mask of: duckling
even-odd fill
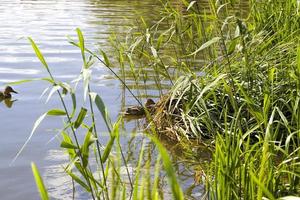
[[[10,99],[12,97],[11,93],[16,93],[17,95],[17,92],[16,91],[11,88],[13,87],[8,86],[3,90],[5,91],[0,91],[0,101],[6,99]]]
[[[128,107],[126,110],[124,114],[126,115],[137,116],[145,115],[145,108],[151,112],[153,111],[155,103],[152,99],[147,99],[146,103],[145,103],[144,107],[140,106],[136,106]]]

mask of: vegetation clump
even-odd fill
[[[299,90],[299,49],[299,23],[290,23],[299,21],[298,7],[296,3],[278,3],[277,7],[267,2],[248,2],[250,9],[247,21],[235,15],[230,15],[230,9],[237,9],[239,3],[227,3],[220,5],[212,3],[210,9],[211,15],[199,13],[199,3],[193,1],[190,5],[183,1],[187,6],[188,12],[180,12],[167,2],[165,10],[170,13],[157,24],[146,30],[148,38],[141,36],[134,39],[135,45],[131,57],[135,56],[146,57],[158,75],[167,78],[175,77],[177,81],[168,94],[161,97],[154,121],[161,132],[169,131],[173,133],[175,138],[180,138],[179,134],[192,138],[213,137],[218,133],[223,133],[227,125],[234,122],[237,128],[244,132],[256,127],[251,134],[253,138],[263,136],[267,125],[267,121],[273,114],[273,119],[277,124],[272,135],[273,139],[286,139],[292,132],[297,131],[298,124],[297,110]],[[170,29],[174,28],[175,33],[169,30],[160,34],[162,21],[173,22]],[[172,55],[178,49],[183,50],[176,54],[177,59],[170,63],[175,73],[170,73],[171,67],[165,64]],[[197,64],[198,56],[204,56],[206,60],[202,65],[194,69],[193,65]],[[169,39],[165,43],[172,43],[172,45],[163,43],[165,37]],[[170,50],[170,45],[178,48]],[[211,35],[212,39],[208,41],[208,35]],[[272,19],[266,23],[266,18]],[[284,29],[278,24],[284,24]],[[269,6],[274,10],[268,11]],[[209,27],[203,28],[204,23]],[[169,57],[163,54],[170,53]],[[201,31],[196,29],[202,27]],[[126,52],[125,56],[130,57]],[[281,16],[276,16],[280,12]]]
[[[146,85],[149,80],[159,89],[160,99],[150,122],[155,124],[151,130],[157,135],[162,134],[179,141],[195,139],[203,141],[208,138],[213,147],[212,161],[204,167],[199,160],[200,169],[196,179],[205,185],[204,199],[275,199],[290,195],[299,196],[300,192],[300,111],[299,107],[300,99],[300,25],[299,4],[298,0],[284,1],[279,0],[269,1],[240,1],[236,0],[220,1],[211,1],[204,7],[201,2],[181,0],[177,3],[170,1],[162,1],[162,20],[150,25],[141,18],[142,25],[132,28],[125,42],[114,39],[117,61],[120,65],[120,74],[116,73],[107,55],[103,52],[99,55],[87,49],[81,31],[77,29],[78,41],[69,41],[74,45],[79,47],[83,62],[82,71],[77,81],[83,80],[84,97],[89,102],[78,109],[76,91],[68,84],[57,81],[53,76],[47,63],[33,39],[29,39],[37,56],[49,74],[49,78],[42,78],[53,87],[49,97],[56,91],[62,105],[62,109],[52,109],[41,116],[35,124],[29,140],[37,127],[46,116],[65,116],[64,126],[61,130],[61,148],[65,149],[71,161],[63,168],[72,179],[74,195],[75,183],[94,199],[164,199],[163,192],[159,189],[160,169],[163,168],[169,181],[170,189],[174,199],[185,199],[183,193],[166,150],[156,137],[148,136],[158,149],[159,154],[154,165],[154,176],[150,173],[151,155],[144,161],[145,147],[143,143],[133,174],[124,155],[120,140],[120,118],[116,123],[112,123],[107,110],[100,96],[92,91],[90,83],[91,70],[96,59],[108,68],[143,107],[138,98],[132,90]],[[96,115],[97,110],[101,114],[109,133],[107,144],[101,144],[100,134],[97,130]],[[48,199],[48,194],[35,165],[31,165],[43,199]],[[91,167],[91,152],[96,157],[96,166]],[[86,132],[83,142],[78,138],[80,130]],[[71,100],[71,109],[65,104],[68,93]],[[126,178],[121,176],[121,167],[126,169]],[[130,85],[127,77],[133,78],[136,85]],[[145,178],[141,176],[145,169]]]
[[[170,90],[160,97],[153,120],[159,134],[163,134],[177,141],[195,139],[203,141],[209,137],[214,145],[213,161],[210,170],[206,171],[208,199],[261,199],[265,197],[272,199],[286,195],[298,195],[300,191],[299,151],[300,137],[300,112],[299,108],[300,92],[300,50],[299,43],[300,28],[299,1],[210,1],[209,6],[205,7],[198,1],[188,2],[184,0],[177,4],[168,1],[164,4],[163,17],[158,23],[148,26],[146,22],[141,26],[134,30],[131,38],[118,49],[122,68],[127,62],[131,69],[138,69],[143,75],[144,66],[151,67],[158,78],[154,80],[162,94],[164,90],[161,86],[166,80],[172,85]],[[147,63],[141,67],[132,62],[134,57]],[[135,80],[143,81],[143,77],[135,71]]]

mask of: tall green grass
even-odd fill
[[[128,66],[127,74],[133,73],[136,82],[143,81],[139,72],[150,68],[155,75],[154,80],[159,88],[164,81],[170,81],[172,86],[169,91],[160,97],[157,110],[154,116],[154,122],[159,132],[182,143],[188,140],[208,141],[214,144],[213,163],[208,171],[207,182],[208,199],[274,199],[287,195],[299,196],[300,192],[299,149],[300,140],[299,117],[299,55],[300,27],[299,2],[295,0],[289,1],[211,1],[207,4],[203,2],[182,0],[176,3],[172,1],[163,1],[162,17],[160,21],[150,24],[141,19],[141,25],[133,29],[130,36],[124,41],[116,41],[122,49],[117,48],[116,52],[123,70]],[[131,60],[143,60],[144,65],[135,62]]]
[[[164,195],[159,190],[159,172],[162,164],[167,176],[174,199],[183,199],[184,197],[167,152],[157,139],[150,137],[157,146],[160,154],[156,161],[153,180],[149,160],[143,166],[144,146],[140,152],[140,156],[136,164],[136,172],[132,176],[120,144],[119,121],[112,123],[107,110],[100,96],[92,92],[89,82],[94,59],[107,66],[140,104],[139,98],[134,92],[141,83],[146,88],[149,81],[154,82],[161,96],[155,114],[149,117],[152,132],[165,135],[192,149],[190,141],[202,141],[213,149],[212,160],[207,167],[202,169],[207,199],[276,199],[289,195],[300,196],[300,113],[299,109],[300,93],[300,49],[299,45],[300,25],[299,4],[297,0],[285,1],[242,1],[234,0],[216,1],[212,0],[205,4],[198,1],[190,1],[181,0],[176,3],[172,1],[162,1],[161,20],[155,23],[147,22],[141,17],[139,25],[135,26],[124,41],[112,38],[115,49],[115,55],[98,54],[86,49],[81,31],[77,30],[79,40],[70,42],[79,48],[82,56],[83,65],[80,77],[83,83],[83,97],[89,101],[89,108],[77,106],[78,95],[70,85],[55,80],[42,54],[34,42],[30,39],[37,56],[49,74],[48,78],[42,79],[49,82],[57,93],[62,105],[61,109],[50,110],[38,119],[32,131],[31,138],[35,129],[46,116],[66,116],[66,122],[63,129],[61,147],[67,150],[70,162],[65,168],[66,173],[94,199],[162,199]],[[100,143],[95,117],[99,111],[111,136],[107,144]],[[46,196],[44,187],[34,166],[35,175],[42,195]],[[129,187],[120,175],[121,167],[125,165]],[[97,171],[90,165],[91,151],[96,159]],[[72,99],[72,111],[68,110],[65,101],[67,95]],[[121,73],[116,73],[116,63],[111,64],[110,56],[115,56]],[[79,131],[85,131],[85,138],[82,142],[76,138]],[[135,83],[130,86],[129,79]]]
[[[111,70],[108,59],[103,51],[102,55],[104,60],[86,48],[83,35],[80,29],[77,29],[78,40],[70,40],[70,43],[78,47],[81,53],[83,63],[81,72],[74,86],[64,82],[57,81],[53,75],[41,51],[31,37],[29,40],[37,57],[46,71],[48,72],[49,77],[37,79],[33,81],[45,81],[49,83],[51,88],[47,101],[56,93],[61,104],[60,108],[52,109],[41,115],[36,121],[30,135],[14,159],[13,162],[18,158],[27,144],[34,135],[35,131],[47,116],[56,116],[65,118],[63,126],[60,133],[61,147],[69,157],[69,163],[64,166],[64,171],[72,178],[73,198],[75,198],[78,186],[85,192],[89,194],[91,199],[162,199],[163,195],[160,191],[158,183],[161,178],[159,175],[160,170],[164,169],[169,181],[170,189],[171,193],[175,199],[183,199],[183,193],[178,183],[169,157],[165,149],[155,137],[149,135],[149,140],[153,142],[157,147],[160,156],[156,158],[151,158],[146,162],[156,161],[155,170],[155,177],[153,177],[152,169],[148,163],[146,169],[140,166],[145,164],[142,158],[144,152],[142,147],[140,151],[140,159],[136,167],[129,167],[123,148],[120,141],[120,127],[121,118],[114,123],[110,119],[108,110],[100,96],[91,90],[90,80],[92,75],[90,71],[96,59],[102,63]],[[36,166],[32,163],[32,168],[40,194],[42,199],[49,199],[50,194],[48,194],[47,190],[38,171]],[[104,144],[100,143],[102,137],[106,137],[97,131],[97,127],[96,116],[101,116],[107,128],[109,134],[108,142]],[[78,105],[78,98],[82,98],[88,102],[88,107]],[[78,94],[74,88],[80,83],[83,87],[83,94]],[[19,84],[28,82],[32,80],[23,80],[11,84]],[[126,176],[122,176],[121,168],[125,168]],[[91,159],[97,159],[95,164],[90,163]],[[83,134],[85,135],[83,141],[78,136]],[[67,105],[68,101],[72,105]],[[142,177],[140,173],[145,173]],[[133,175],[130,171],[134,171]]]

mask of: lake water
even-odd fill
[[[105,51],[110,52],[110,44],[108,39],[111,33],[123,35],[131,24],[135,23],[141,14],[150,22],[158,17],[158,7],[159,3],[152,0],[135,1],[113,0],[2,0],[0,6],[0,87],[3,88],[6,83],[26,79],[47,77],[47,73],[41,66],[26,38],[30,36],[34,39],[41,49],[56,78],[67,82],[73,80],[79,74],[82,64],[79,50],[68,43],[67,36],[76,38],[75,28],[79,27],[84,33],[88,46],[95,50],[95,45]],[[18,159],[10,166],[12,160],[29,135],[36,119],[50,108],[61,108],[56,95],[45,105],[46,97],[39,98],[48,84],[41,82],[31,82],[13,87],[19,94],[13,96],[16,100],[9,109],[2,101],[0,105],[0,189],[1,199],[9,200],[22,199],[39,199],[31,171],[30,162],[35,162],[40,170],[53,199],[69,199],[71,194],[69,177],[63,175],[61,164],[68,162],[59,148],[59,142],[54,136],[59,132],[53,128],[62,128],[62,119],[47,118],[38,129]],[[119,81],[115,80],[104,66],[99,65],[93,71],[94,77],[92,84],[93,90],[101,95],[109,110],[113,120],[115,120],[124,104],[135,104],[134,100],[124,90]],[[130,133],[140,122],[134,121],[127,124],[128,136],[124,136],[123,143],[125,150],[127,144],[139,148],[138,141],[132,142]],[[181,164],[177,164],[177,171],[181,172],[181,177],[190,177],[194,174]],[[189,191],[196,199],[201,189],[195,192],[190,187]],[[192,181],[182,178],[187,188],[192,185]],[[88,197],[79,195],[77,199],[87,199]],[[102,125],[100,131],[106,132]],[[157,94],[153,90],[151,94]]]

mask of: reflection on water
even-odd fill
[[[2,91],[0,91],[0,103],[2,102],[7,106],[5,107],[11,108],[13,104],[16,100],[13,100],[12,97],[12,93],[17,94],[19,93],[17,92],[10,86],[6,86],[4,90]]]
[[[47,73],[41,66],[26,38],[30,36],[35,40],[41,49],[55,77],[59,80],[68,82],[76,78],[80,71],[82,63],[79,50],[67,42],[67,35],[76,38],[75,28],[80,27],[86,37],[87,47],[94,49],[94,45],[108,52],[112,50],[108,39],[111,33],[121,36],[125,34],[129,26],[136,22],[137,18],[141,15],[145,16],[145,21],[150,22],[157,19],[159,0],[136,0],[132,1],[116,0],[2,0],[0,6],[0,84],[26,79],[33,79],[46,77]],[[48,118],[39,128],[22,154],[11,168],[9,164],[28,136],[36,119],[50,108],[60,108],[60,104],[54,96],[48,103],[44,104],[46,97],[40,99],[40,95],[48,84],[41,82],[31,82],[21,85],[15,86],[19,93],[17,101],[13,99],[6,99],[0,103],[0,125],[1,129],[0,152],[0,189],[1,199],[38,199],[38,195],[30,168],[30,161],[35,161],[45,177],[54,199],[70,199],[72,194],[69,186],[71,186],[69,177],[65,176],[62,165],[68,161],[58,148],[60,143],[52,139],[56,133],[53,129],[62,125],[60,119]],[[114,121],[118,117],[121,105],[136,104],[120,85],[119,81],[115,80],[103,65],[98,64],[93,70],[92,89],[101,95]],[[190,167],[186,165],[187,158],[178,156],[178,152],[174,152],[173,160],[177,171],[184,186],[185,191],[192,190],[191,196],[200,194],[201,188],[196,188],[198,192],[188,187],[193,186],[193,165]],[[131,88],[142,97],[156,96],[158,94],[152,72],[148,71],[147,84],[132,84],[128,82]],[[124,149],[129,149],[126,155],[129,163],[136,163],[141,142],[125,135],[121,141]],[[130,121],[126,126],[127,130],[137,129],[144,123],[143,119]],[[167,194],[168,188],[164,179],[160,188]],[[167,89],[168,82],[162,82],[162,89]],[[87,199],[85,195],[78,192],[78,198]],[[154,151],[154,145],[149,143],[149,151]],[[137,89],[145,89],[145,92],[139,93]],[[82,92],[81,88],[77,88],[78,93]],[[103,142],[108,138],[101,138]],[[133,164],[130,169],[135,170]],[[84,101],[78,100],[78,104]],[[100,131],[106,131],[103,127]]]
[[[55,77],[59,80],[68,82],[76,78],[80,71],[82,63],[79,49],[68,43],[67,36],[76,37],[75,28],[80,27],[86,37],[86,43],[89,48],[95,49],[94,44],[106,51],[110,51],[108,38],[112,32],[122,36],[131,24],[136,21],[137,16],[145,15],[148,22],[157,15],[155,13],[157,2],[150,0],[139,1],[107,0],[2,0],[0,6],[0,81],[1,87],[7,83],[24,79],[46,78],[47,74],[36,57],[26,37],[31,36],[40,47]],[[64,183],[67,179],[62,178],[57,179],[57,174],[47,172],[57,170],[60,164],[53,160],[44,159],[50,152],[59,147],[59,142],[52,140],[56,133],[53,129],[62,125],[61,119],[49,118],[37,129],[36,133],[14,165],[10,167],[9,164],[28,136],[36,119],[50,108],[61,108],[55,95],[47,104],[44,103],[47,96],[40,99],[40,95],[47,86],[45,82],[30,82],[14,88],[20,93],[17,97],[18,101],[8,100],[0,102],[0,125],[1,129],[0,152],[0,189],[1,199],[38,199],[38,193],[31,172],[30,161],[36,162],[42,173],[51,176],[53,181]],[[109,110],[114,121],[117,117],[121,107],[120,90],[120,85],[103,66],[99,65],[92,70],[94,75],[92,89],[101,95]],[[61,191],[65,195],[70,194],[68,189]],[[80,88],[77,88],[78,92],[82,92]],[[83,102],[79,98],[78,103]],[[134,127],[134,123],[128,126]]]
[[[202,177],[201,171],[202,169],[196,161],[189,160],[190,158],[185,155],[179,147],[164,139],[163,143],[174,156],[172,158],[176,172],[179,176],[179,181],[183,187],[184,192],[188,195],[187,199],[198,199],[202,198],[205,190],[204,186],[200,184]],[[68,166],[69,160],[62,150],[49,150],[45,159],[53,164],[44,168],[45,171],[43,176],[53,199],[72,199],[72,182],[70,177],[64,172],[64,167]],[[142,134],[137,134],[123,138],[126,142],[128,146],[128,150],[126,153],[126,157],[129,174],[133,175],[136,171],[137,163],[142,145],[144,145],[144,149],[141,167],[139,184],[141,184],[143,179],[149,174],[150,177],[154,178],[155,172],[157,153],[155,145],[146,138]],[[166,178],[166,174],[162,171],[160,175],[159,185],[160,193],[163,197],[163,199],[169,200],[173,199],[172,193],[169,186]],[[127,171],[124,165],[120,167],[119,174],[123,184],[127,186],[128,197],[131,189]],[[75,184],[75,199],[88,199],[90,198],[82,188]],[[207,152],[198,155],[205,161],[207,154]],[[91,159],[90,163],[91,167],[95,166],[95,159]],[[96,172],[93,176],[97,177],[100,175]],[[108,179],[108,187],[110,187],[110,179]],[[151,166],[146,166],[148,162]],[[116,152],[112,152],[112,154],[117,154]]]
[[[18,100],[15,99],[13,100],[10,98],[6,98],[1,100],[0,98],[0,103],[3,102],[7,108],[11,108],[12,107],[14,102]]]

